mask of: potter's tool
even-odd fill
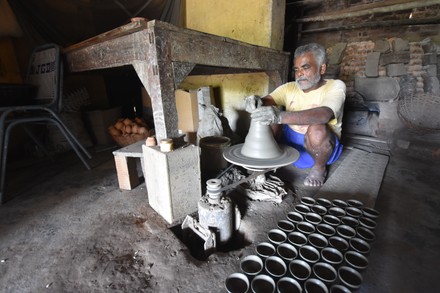
[[[250,175],[249,176],[225,186],[220,189],[221,192],[226,191],[232,189],[257,177],[263,175],[268,172],[275,170],[277,168],[270,168],[268,169],[260,170],[256,170]],[[221,176],[217,177],[220,178],[220,177]]]
[[[241,216],[237,207],[228,196],[223,193],[220,179],[211,179],[207,181],[207,191],[205,195],[201,197],[198,203],[198,220],[189,215],[187,215],[181,226],[185,238],[189,238],[189,232],[192,232],[202,239],[204,240],[204,251],[208,254],[214,251],[219,247],[227,244],[232,237],[234,232],[239,228]]]
[[[244,144],[235,145],[228,148],[223,152],[223,157],[228,161],[233,164],[241,166],[254,172],[252,174],[227,186],[223,187],[220,178],[211,179],[207,181],[207,193],[198,201],[198,220],[189,215],[187,215],[181,226],[185,238],[189,238],[191,232],[203,239],[205,255],[215,251],[218,247],[226,244],[231,240],[234,233],[239,228],[241,216],[237,206],[232,202],[231,198],[224,194],[224,191],[229,190],[243,183],[253,180],[256,188],[251,189],[246,193],[249,197],[261,200],[265,200],[269,198],[274,201],[280,202],[285,192],[281,185],[283,185],[282,181],[274,178],[265,179],[265,173],[275,170],[276,168],[288,165],[296,161],[299,157],[299,152],[293,148],[286,146],[279,146],[273,137],[270,127],[251,120],[251,126]]]
[[[282,197],[287,193],[284,188],[284,184],[279,178],[269,175],[267,179],[265,173],[293,163],[299,158],[299,152],[295,149],[289,146],[282,146],[278,145],[273,136],[272,130],[269,125],[264,125],[251,119],[250,129],[243,144],[234,145],[226,149],[223,153],[224,158],[232,164],[241,166],[249,170],[255,171],[252,175],[242,180],[251,183],[245,190],[246,195],[253,200],[272,201],[279,203],[282,201]],[[239,181],[233,184],[233,188],[244,182]],[[223,188],[228,189],[229,185]]]

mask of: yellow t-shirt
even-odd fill
[[[277,88],[270,94],[278,106],[285,106],[286,111],[300,111],[323,106],[329,107],[334,112],[334,118],[328,122],[328,124],[339,138],[341,136],[343,112],[345,99],[346,87],[345,83],[340,80],[325,80],[325,84],[318,88],[307,93],[303,92],[295,82],[290,82],[282,85]],[[305,134],[309,125],[289,125],[290,128],[297,132]]]

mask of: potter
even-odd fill
[[[311,168],[303,183],[307,186],[318,187],[324,184],[327,174],[327,165],[332,164],[340,157],[343,147],[340,142],[342,127],[342,121],[346,89],[346,85],[340,80],[323,78],[326,71],[326,51],[320,44],[312,43],[296,48],[294,55],[294,64],[295,81],[289,82],[280,86],[268,95],[264,97],[253,95],[246,98],[246,111],[250,113],[252,121],[265,125],[271,125],[274,135],[279,142],[293,147],[299,151],[301,157],[292,164],[302,169]]]

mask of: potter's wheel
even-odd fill
[[[245,156],[240,152],[244,144],[238,144],[230,147],[224,150],[223,155],[225,159],[229,162],[233,164],[238,165],[250,170],[261,170],[265,169],[283,167],[293,163],[298,160],[299,156],[299,152],[295,149],[291,147],[283,145],[279,146],[282,152],[283,153],[275,158],[264,159],[256,158]]]

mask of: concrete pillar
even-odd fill
[[[192,145],[173,150],[169,152],[161,152],[159,146],[152,147],[142,146],[143,153],[145,180],[148,193],[148,201],[151,207],[159,214],[170,224],[182,219],[187,215],[196,212],[198,207],[198,202],[202,195],[201,182],[200,157],[200,151],[199,147]]]

